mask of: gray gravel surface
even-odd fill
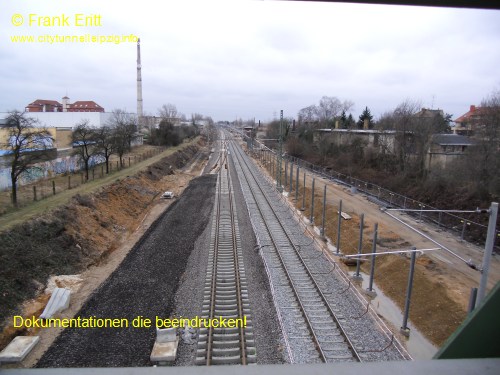
[[[173,310],[175,294],[186,267],[187,262],[198,238],[207,226],[213,206],[216,176],[208,175],[193,180],[176,202],[174,202],[164,214],[157,219],[120,265],[100,288],[94,292],[77,315],[81,317],[96,316],[102,318],[126,318],[130,321],[139,315],[150,318],[154,323],[155,316],[169,317]],[[37,367],[110,367],[151,366],[149,359],[155,338],[155,326],[151,328],[126,328],[66,329],[38,362]]]

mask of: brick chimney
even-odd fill
[[[476,108],[476,106],[475,105],[471,105],[470,108],[470,112],[475,112]]]

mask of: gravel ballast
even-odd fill
[[[258,364],[277,364],[285,362],[284,344],[270,290],[269,282],[260,255],[255,249],[256,241],[237,175],[232,162],[229,163],[235,198],[237,215],[246,276],[248,280],[248,293],[252,315],[253,328]],[[207,264],[211,225],[210,224],[199,238],[191,255],[175,299],[175,315],[187,317],[201,315],[203,291]],[[197,332],[194,330],[182,332],[175,366],[193,365],[196,354]]]
[[[174,306],[174,296],[190,255],[198,238],[207,226],[213,206],[216,176],[210,175],[194,179],[178,199],[149,229],[143,237],[133,248],[122,263],[101,287],[95,291],[79,312],[76,317],[125,318],[130,322],[139,315],[151,319],[153,323],[151,328],[70,328],[66,329],[38,362],[37,367],[112,367],[151,366],[149,359],[155,338],[155,316],[170,317]]]
[[[242,172],[248,167],[244,162],[237,170],[242,180],[242,187],[252,222],[261,244],[266,244],[266,250],[261,252],[273,286],[273,293],[286,336],[293,339],[287,340],[287,346],[293,358],[292,363],[302,363],[315,362],[314,348],[304,344],[303,340],[297,340],[296,337],[307,337],[306,332],[297,324],[302,315],[290,308],[292,297],[289,291],[288,283],[284,276],[275,251],[267,244],[272,243],[268,227],[276,227],[279,219],[303,259],[304,263],[314,274],[315,280],[335,314],[362,361],[404,360],[408,358],[407,354],[393,338],[381,321],[373,312],[367,313],[367,303],[350,285],[345,275],[338,268],[333,268],[324,255],[320,252],[312,239],[304,235],[304,229],[296,218],[294,213],[276,190],[275,186],[264,178],[250,159],[234,145],[234,154],[239,154],[242,160],[247,160],[249,170],[253,171],[257,181],[250,178],[248,184]],[[265,214],[270,210],[257,210],[257,204],[267,207],[265,196],[276,215]],[[289,244],[278,237],[280,253],[286,254],[283,250]],[[288,261],[288,269],[293,271],[298,286],[302,277],[297,277],[298,271],[291,268],[292,261]],[[252,194],[262,188],[262,196]],[[352,357],[345,360],[353,360]]]

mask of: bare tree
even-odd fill
[[[401,171],[407,171],[409,166],[410,156],[413,151],[413,135],[415,119],[414,115],[421,107],[420,103],[409,99],[407,99],[397,106],[393,113],[394,118],[393,123],[397,132],[396,134],[397,148],[398,163]]]
[[[318,111],[318,115],[320,120],[326,124],[332,126],[334,121],[343,111],[346,112],[350,110],[353,107],[354,103],[350,101],[341,102],[338,98],[334,97],[323,96],[319,102]]]
[[[120,109],[116,109],[112,112],[112,116],[108,123],[112,130],[113,148],[120,160],[120,165],[123,166],[123,155],[130,150],[137,131],[137,121],[136,117]]]
[[[166,103],[168,104],[163,104],[161,108],[159,109],[158,110],[159,116],[164,119],[178,118],[178,112],[176,107],[174,104]]]
[[[266,133],[266,137],[269,139],[274,139],[279,140],[280,136],[280,120],[273,120],[272,122],[268,124]],[[291,127],[293,120],[292,118],[285,118],[287,117],[283,118],[282,137],[283,142],[286,142],[287,139],[291,129]]]
[[[299,124],[303,124],[305,122],[310,122],[318,120],[318,110],[317,106],[313,105],[311,105],[301,109],[298,113]]]
[[[466,157],[462,161],[460,171],[456,177],[462,179],[464,183],[475,183],[475,189],[482,197],[487,198],[489,194],[500,195],[500,176],[499,172],[500,168],[500,90],[494,92],[482,101],[480,108],[476,109],[477,113],[473,120],[474,136],[475,145],[467,149]]]
[[[8,132],[7,141],[2,147],[8,151],[8,157],[10,158],[11,180],[11,199],[13,204],[17,207],[17,184],[20,176],[30,168],[36,161],[45,159],[48,155],[48,151],[52,149],[53,139],[47,129],[43,127],[36,127],[37,120],[27,117],[25,112],[11,111],[6,120],[6,127]]]
[[[109,172],[109,160],[112,154],[116,153],[115,145],[116,141],[114,140],[115,135],[112,128],[108,125],[105,125],[95,130],[96,152],[104,157],[105,161],[106,169],[106,174],[110,173]]]
[[[323,96],[320,100],[319,105],[311,105],[301,109],[298,113],[299,123],[319,121],[328,126],[333,127],[335,119],[339,117],[342,112],[347,112],[353,107],[354,103],[351,101],[346,100],[342,102],[336,97]]]
[[[199,113],[194,113],[191,115],[192,125],[197,125],[197,122],[204,120],[205,117],[201,114]],[[241,122],[241,119],[240,120]]]
[[[80,160],[82,161],[85,173],[85,178],[87,182],[89,178],[90,161],[92,157],[97,154],[96,141],[96,133],[94,128],[89,125],[89,120],[83,120],[77,124],[72,133],[73,150],[73,154],[79,157]]]

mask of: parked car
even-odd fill
[[[167,191],[163,193],[162,198],[169,199],[175,198],[174,197],[174,193],[170,191]]]

